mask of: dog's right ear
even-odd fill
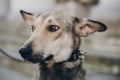
[[[90,35],[91,34],[92,34],[97,31],[98,32],[103,32],[107,30],[107,26],[101,22],[89,19],[85,18],[75,18],[74,23],[75,30],[77,34],[78,35],[82,37],[86,37]]]
[[[34,24],[35,19],[35,15],[31,13],[23,11],[24,10],[20,10],[20,12],[23,18],[27,24],[33,26]]]

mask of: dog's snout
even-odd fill
[[[23,55],[31,55],[32,53],[32,49],[28,47],[23,47],[25,48],[21,48],[19,51],[20,54]]]

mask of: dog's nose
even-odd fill
[[[25,48],[21,48],[19,51],[20,54],[23,55],[31,55],[32,53],[32,49],[28,47],[23,47]]]

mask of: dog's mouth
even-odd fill
[[[33,63],[46,63],[44,62],[52,60],[53,56],[54,55],[48,55],[48,56],[44,58],[39,56],[39,57],[36,55],[31,55],[27,56],[21,55],[24,59],[26,61]]]

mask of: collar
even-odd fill
[[[83,50],[81,50],[77,48],[73,50],[71,55],[69,59],[65,61],[56,63],[59,64],[63,63],[67,61],[68,62],[74,62],[78,60],[78,59],[83,60],[85,55],[87,52]],[[42,64],[46,62],[44,61],[48,61],[52,59],[53,57],[53,55],[51,55],[49,56],[40,63]]]
[[[69,59],[68,58],[68,62],[74,62],[78,60],[79,59],[83,60],[85,55],[87,52],[79,49],[74,49]]]

